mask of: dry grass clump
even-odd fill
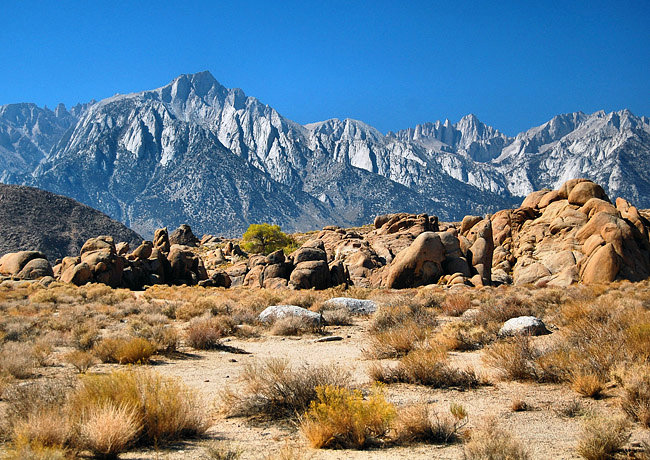
[[[627,421],[621,418],[616,419],[596,417],[588,420],[583,424],[582,433],[577,448],[577,453],[586,460],[608,460],[613,458],[616,453],[621,451],[631,434]]]
[[[438,320],[435,311],[431,308],[424,307],[418,304],[400,304],[396,305],[386,305],[381,307],[373,316],[370,329],[371,333],[376,333],[385,331],[407,324],[419,326],[421,328],[433,328],[437,326]]]
[[[518,398],[513,398],[510,404],[510,410],[514,412],[520,412],[527,411],[531,409],[531,407],[525,400]]]
[[[132,364],[144,364],[148,363],[150,358],[156,351],[156,346],[146,339],[135,337],[127,338],[123,337],[103,338],[93,349],[93,352],[102,362],[107,363]]]
[[[615,376],[622,389],[622,395],[620,403],[623,410],[634,420],[638,422],[646,428],[650,428],[650,365],[646,364],[629,368]]]
[[[79,428],[79,444],[99,458],[108,459],[115,459],[121,453],[127,450],[130,445],[134,443],[142,429],[142,421],[141,416],[135,408],[126,404],[118,405],[111,401],[107,401],[103,404],[93,407],[85,414]]]
[[[270,330],[271,334],[281,336],[297,336],[305,334],[318,334],[323,333],[323,327],[322,325],[305,318],[298,316],[291,315],[276,319],[273,322]]]
[[[417,348],[433,334],[433,330],[439,323],[435,312],[432,308],[424,307],[417,303],[382,306],[374,315],[371,324],[370,348],[365,353],[370,357],[379,359],[404,356],[408,352]]]
[[[390,328],[373,333],[370,337],[370,345],[366,352],[369,357],[377,359],[392,358],[400,357],[422,345],[432,333],[431,329],[420,327],[415,321],[410,320],[406,322]]]
[[[328,325],[337,326],[349,326],[354,324],[351,314],[348,309],[344,308],[341,308],[333,310],[327,310],[322,312],[323,317],[323,321]]]
[[[84,321],[74,324],[72,331],[72,345],[79,350],[86,351],[90,350],[96,344],[100,337],[99,327],[94,319],[88,321]]]
[[[329,385],[316,387],[316,399],[311,402],[309,409],[304,415],[300,424],[301,430],[313,448],[345,448],[361,449],[369,446],[386,437],[391,423],[396,413],[394,406],[386,401],[382,393],[377,388],[365,400],[360,391]]]
[[[13,431],[13,439],[18,440],[27,440],[33,443],[37,443],[43,446],[50,447],[63,448],[68,445],[71,440],[73,435],[71,422],[63,407],[45,407],[29,413],[25,419],[19,420],[14,424]]]
[[[591,373],[584,374],[573,375],[570,379],[571,387],[578,393],[586,397],[597,399],[603,395],[603,391],[606,389],[607,383],[598,375]]]
[[[370,368],[370,377],[377,382],[394,383],[401,382],[429,386],[435,388],[454,388],[469,389],[484,384],[472,368],[459,369],[449,366],[445,350],[437,348],[415,350],[401,358],[396,368],[378,364]]]
[[[482,347],[490,339],[484,328],[465,321],[446,322],[435,335],[433,339],[449,350],[462,351],[476,350]]]
[[[470,435],[470,439],[464,446],[463,452],[465,460],[529,460],[530,456],[520,442],[513,437],[512,434],[498,427],[495,421],[493,420],[484,424],[481,428],[471,431]]]
[[[186,342],[188,346],[196,349],[207,350],[221,347],[221,338],[232,333],[234,326],[228,317],[219,316],[217,317],[207,315],[199,318],[192,319],[186,331]]]
[[[35,367],[37,363],[31,345],[27,343],[9,342],[4,344],[0,350],[0,374],[5,373],[19,379],[26,379],[32,377]]]
[[[445,298],[440,307],[443,314],[450,316],[460,316],[466,311],[472,308],[471,298],[467,295],[463,294],[448,294]]]
[[[462,406],[455,404],[450,405],[450,415],[441,415],[425,404],[420,404],[400,409],[393,425],[394,431],[394,442],[398,444],[409,444],[417,442],[436,444],[446,444],[459,441],[461,437],[461,430],[467,423],[467,412]]]
[[[273,358],[268,360],[247,365],[244,369],[240,378],[244,384],[244,390],[236,392],[228,388],[223,394],[223,406],[230,415],[251,415],[262,416],[275,419],[293,416],[306,410],[311,402],[317,398],[316,387],[330,385],[330,386],[345,387],[349,385],[350,379],[349,373],[334,366],[327,366],[303,367],[296,369],[291,368],[287,360]]]
[[[556,381],[559,380],[554,373],[552,368],[545,367],[540,359],[544,354],[534,346],[529,336],[516,336],[505,341],[494,343],[486,349],[483,358],[486,363],[499,371],[502,377],[509,380],[525,381],[529,380],[541,382]]]
[[[145,445],[158,445],[179,439],[203,434],[208,427],[204,405],[197,395],[175,379],[164,377],[152,372],[140,370],[138,371],[117,371],[107,375],[91,375],[83,376],[79,387],[70,397],[70,412],[73,419],[85,422],[88,414],[96,413],[97,417],[102,416],[134,421],[141,428],[134,439]],[[101,435],[110,437],[107,432]]]
[[[98,358],[91,353],[79,350],[74,350],[64,355],[63,358],[65,362],[70,364],[80,373],[84,373],[93,366],[98,363]]]
[[[5,451],[3,456],[3,460],[65,460],[71,458],[69,451],[58,447],[51,447],[45,446],[37,442],[31,442],[28,440],[22,439],[18,439],[9,446]]]

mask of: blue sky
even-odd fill
[[[6,1],[2,4],[0,16],[0,103],[31,102],[52,107],[59,102],[69,104],[162,86],[179,74],[208,70],[225,86],[238,87],[297,122],[306,123],[334,117],[360,119],[385,132],[448,117],[453,123],[468,112],[511,135],[565,112],[630,109],[638,115],[650,115],[650,1],[528,2],[421,2],[291,1],[287,2],[43,1]]]

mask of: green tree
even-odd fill
[[[282,248],[286,247],[294,242],[292,238],[281,231],[280,226],[264,223],[262,224],[251,224],[242,237],[242,247],[248,252],[255,253],[268,254]]]

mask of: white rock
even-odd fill
[[[542,335],[550,333],[541,319],[531,316],[522,316],[520,317],[512,318],[506,321],[499,332],[499,336],[509,336],[522,334],[525,335],[534,335],[532,336]]]
[[[271,322],[283,318],[291,316],[300,317],[314,324],[320,324],[322,320],[322,315],[298,306],[290,305],[276,305],[268,307],[258,315],[258,319],[263,322]]]
[[[374,312],[377,310],[377,306],[375,302],[371,300],[358,299],[342,297],[339,297],[330,299],[324,303],[324,307],[345,308],[350,312],[356,314],[369,314]]]

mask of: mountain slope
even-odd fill
[[[512,206],[530,191],[544,187],[554,188],[571,177],[586,177],[602,183],[611,197],[623,196],[645,207],[650,206],[650,180],[646,173],[650,164],[650,125],[647,117],[636,117],[628,111],[566,114],[512,138],[481,122],[471,113],[455,123],[437,121],[385,135],[361,121],[333,119],[301,126],[241,90],[225,88],[208,72],[179,76],[162,88],[114,97],[66,111],[61,106],[54,112],[25,104],[20,118],[0,112],[0,128],[12,133],[12,142],[1,141],[0,160],[4,182],[23,183],[66,194],[101,210],[148,236],[156,226],[189,223],[199,232],[238,234],[252,222],[266,221],[280,224],[287,230],[309,230],[325,224],[356,225],[371,221],[376,214],[400,211],[423,212],[454,220],[469,214],[481,214]]]
[[[116,242],[127,241],[134,247],[141,243],[142,237],[122,224],[98,211],[69,198],[30,187],[0,184],[0,255],[21,250],[38,250],[45,253],[51,262],[68,255],[78,255],[81,248],[87,239],[101,235],[111,235]]]

